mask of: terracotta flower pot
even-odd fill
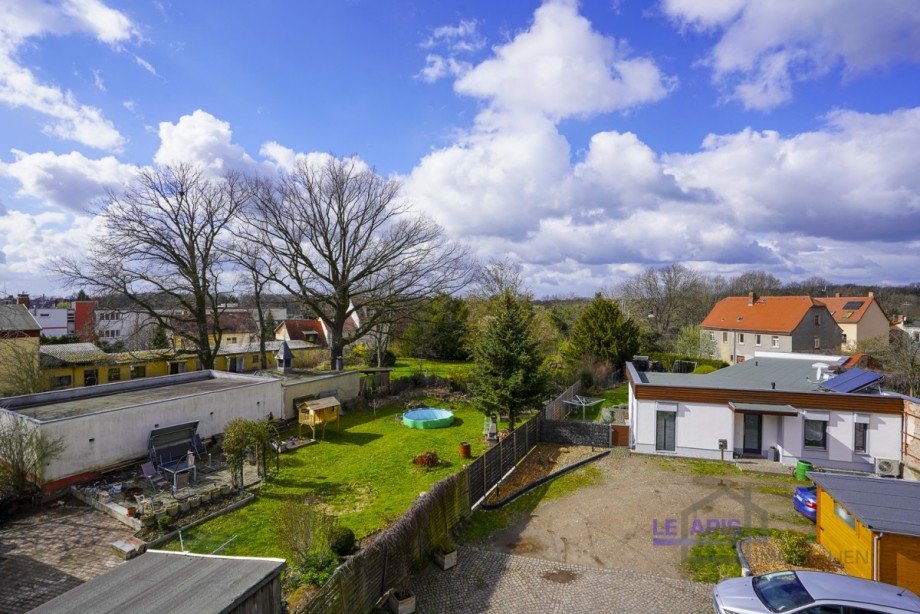
[[[471,458],[471,444],[465,441],[460,443],[460,457],[463,459],[467,459]]]

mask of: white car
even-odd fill
[[[716,614],[762,614],[785,613],[810,614],[888,614],[920,613],[920,598],[908,589],[845,575],[810,571],[782,571],[752,577],[734,578],[720,582],[713,591],[713,603]]]

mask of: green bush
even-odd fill
[[[664,367],[665,371],[671,371],[675,361],[692,361],[697,363],[697,368],[703,365],[707,365],[719,369],[729,366],[728,363],[718,359],[713,359],[687,356],[673,353],[649,353],[649,360],[658,362]]]
[[[157,522],[158,527],[163,531],[168,531],[174,525],[174,520],[171,516],[167,515],[158,519]]]
[[[323,553],[311,554],[300,564],[289,567],[286,571],[283,580],[288,590],[292,590],[297,587],[304,584],[323,586],[338,566],[338,557],[330,552]]]
[[[717,370],[714,366],[710,365],[699,365],[690,373],[695,374],[706,374],[711,373]]]
[[[397,358],[394,352],[389,350],[385,350],[382,356],[382,362],[381,367],[391,367],[395,366]],[[369,348],[365,354],[364,360],[366,366],[377,367],[377,353],[373,348]]]
[[[806,535],[793,531],[786,531],[779,535],[781,553],[784,562],[790,565],[800,566],[805,564],[808,559],[810,551],[810,541]]]
[[[581,389],[584,393],[589,390],[593,387],[594,383],[593,377],[590,371],[584,370],[579,373],[579,380],[581,385]]]
[[[332,530],[330,537],[330,547],[333,552],[340,556],[344,556],[350,554],[354,551],[356,541],[354,532],[350,528],[339,525]]]

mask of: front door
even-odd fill
[[[743,454],[754,454],[759,455],[762,453],[761,442],[762,416],[758,414],[744,414],[743,449]]]

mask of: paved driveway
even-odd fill
[[[50,507],[5,524],[0,532],[0,613],[7,614],[26,612],[80,584],[102,574],[123,562],[110,547],[110,543],[131,535],[130,529],[118,521],[67,496],[63,506]]]
[[[605,570],[461,546],[458,550],[458,565],[445,572],[430,564],[415,577],[411,586],[416,595],[418,612],[445,614],[475,612],[548,612],[569,613],[612,612],[616,613],[665,612],[676,614],[711,612],[711,586],[627,571]]]

